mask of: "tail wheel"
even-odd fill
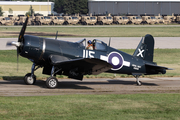
[[[31,73],[27,73],[29,74],[26,74],[24,78],[24,82],[28,85],[32,85],[35,84],[36,80],[36,76],[34,75],[31,76]]]
[[[53,89],[57,87],[58,85],[58,80],[54,77],[50,77],[46,80],[46,84],[48,88]]]

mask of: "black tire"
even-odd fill
[[[32,85],[35,84],[36,80],[36,76],[34,74],[31,78],[31,73],[27,73],[24,78],[24,82],[28,85]]]
[[[87,22],[84,22],[84,25],[87,25]]]
[[[103,25],[103,22],[101,21],[100,20],[99,25]]]
[[[14,23],[14,25],[18,25],[18,23]]]
[[[54,77],[49,77],[46,81],[46,86],[51,89],[55,89],[58,85],[58,80]]]
[[[35,24],[40,25],[41,25],[41,22],[38,22]]]
[[[31,25],[35,25],[35,23],[33,22],[31,22]]]
[[[50,25],[54,25],[54,22],[50,22]]]
[[[66,25],[70,24],[66,21],[62,24]]]

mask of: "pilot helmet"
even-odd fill
[[[88,40],[87,44],[88,42],[88,44],[92,44],[91,40]]]

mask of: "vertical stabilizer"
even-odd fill
[[[152,35],[147,34],[144,38],[143,37],[136,49],[133,55],[134,56],[135,56],[144,60],[151,61],[153,62],[153,58],[154,48],[154,39]]]

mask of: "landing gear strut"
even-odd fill
[[[141,80],[140,82],[138,78],[142,75],[132,75],[136,78],[136,82],[138,86],[141,86],[142,84]]]
[[[35,69],[36,65],[34,62],[31,69],[31,73],[27,73],[24,78],[24,82],[28,85],[32,85],[35,84],[36,80],[36,76],[34,75],[34,71],[36,71],[39,67],[40,69],[40,66],[36,66],[38,67],[36,68]]]
[[[62,69],[57,68],[53,66],[51,72],[51,77],[47,78],[46,83],[47,87],[53,89],[57,87],[58,85],[58,81],[56,77],[54,77],[56,74],[57,73]]]

